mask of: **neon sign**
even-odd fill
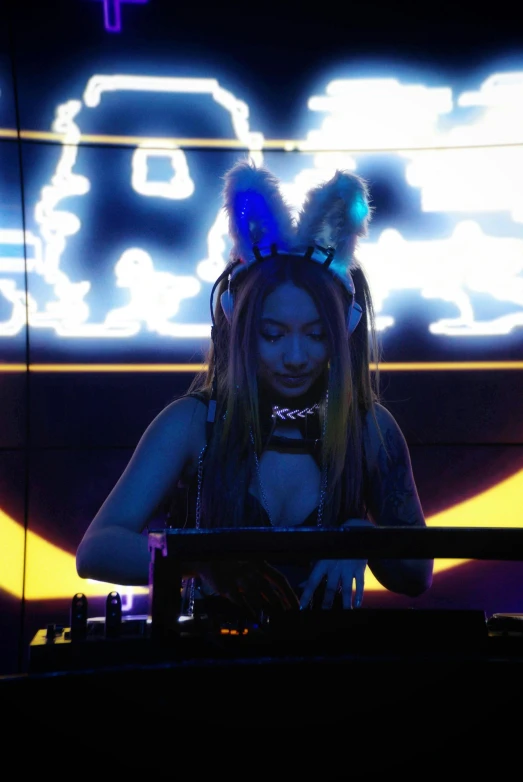
[[[124,3],[145,4],[149,0],[101,0],[103,3],[104,26],[107,32],[121,32],[121,5]]]
[[[492,75],[477,89],[454,96],[450,88],[401,83],[396,79],[338,79],[327,84],[325,94],[310,97],[308,125],[324,114],[320,127],[306,132],[305,138],[284,147],[305,153],[304,160],[313,164],[281,179],[288,200],[298,210],[304,189],[329,175],[337,166],[358,171],[368,154],[387,154],[401,161],[405,171],[402,186],[417,189],[421,213],[443,213],[450,219],[446,235],[406,237],[398,229],[386,228],[362,243],[359,256],[368,273],[375,299],[378,330],[392,330],[402,315],[386,310],[391,297],[409,290],[443,305],[427,328],[434,337],[507,336],[523,325],[523,178],[514,174],[523,167],[523,117],[523,71]],[[140,237],[99,262],[112,273],[113,293],[102,318],[95,316],[87,297],[93,296],[91,271],[84,263],[80,270],[85,279],[73,280],[69,267],[72,241],[81,234],[88,243],[96,228],[85,215],[81,204],[89,202],[89,216],[104,207],[90,201],[98,172],[85,166],[82,138],[84,119],[96,122],[105,100],[114,95],[124,110],[126,95],[135,95],[150,107],[155,95],[186,97],[195,105],[204,97],[226,119],[234,142],[260,164],[267,146],[263,133],[250,129],[249,106],[211,78],[138,76],[122,74],[96,74],[89,79],[81,99],[69,99],[57,107],[51,130],[60,135],[60,155],[50,180],[44,184],[33,208],[33,223],[25,233],[11,228],[0,229],[0,293],[11,314],[0,323],[0,340],[16,336],[27,323],[35,329],[52,329],[60,338],[125,339],[144,333],[183,340],[209,338],[208,284],[212,284],[227,262],[227,225],[220,209],[203,229],[207,251],[203,258],[190,248],[180,263],[174,257],[168,271],[160,269],[159,252]],[[172,202],[173,213],[196,197],[203,202],[209,195],[197,187],[197,170],[180,140],[135,136],[127,166],[118,174],[135,204]],[[465,121],[459,111],[476,109],[473,119]],[[156,164],[162,164],[166,176],[154,176]],[[499,307],[487,315],[485,300]],[[187,305],[198,319],[187,319]],[[494,258],[497,267],[494,279],[490,272]],[[134,224],[146,218],[128,217]],[[122,291],[126,292],[127,302],[121,305]],[[119,209],[125,220],[126,202]]]

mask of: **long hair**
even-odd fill
[[[264,422],[257,377],[259,325],[265,300],[279,285],[290,282],[307,292],[315,303],[325,330],[330,360],[324,379],[324,393],[320,411],[321,424],[325,431],[320,459],[327,472],[327,492],[323,521],[326,526],[334,526],[344,519],[365,514],[363,427],[365,416],[374,413],[374,406],[379,396],[378,375],[371,373],[371,361],[378,363],[378,353],[370,291],[363,269],[355,264],[352,271],[357,299],[363,310],[362,320],[349,339],[346,323],[350,300],[345,287],[322,265],[303,257],[289,254],[272,256],[250,266],[235,277],[235,301],[232,322],[227,321],[220,305],[220,296],[229,286],[226,276],[216,290],[214,314],[215,326],[214,338],[207,356],[207,370],[196,376],[189,389],[210,396],[214,377],[217,403],[214,430],[205,456],[201,501],[203,527],[228,527],[249,526],[245,513],[245,503],[254,468],[254,450],[261,453]]]

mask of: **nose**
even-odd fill
[[[308,354],[306,342],[301,335],[290,335],[283,356],[283,362],[286,368],[301,369],[307,365],[308,361]]]

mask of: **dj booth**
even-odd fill
[[[68,730],[71,703],[82,704],[75,717],[74,728],[91,720],[84,704],[102,704],[113,724],[127,725],[131,717],[147,719],[157,732],[190,723],[205,728],[235,725],[235,731],[284,721],[302,731],[313,726],[347,724],[360,743],[377,729],[383,742],[409,741],[411,749],[457,746],[471,745],[480,769],[485,769],[485,756],[477,757],[477,741],[499,747],[519,738],[519,717],[523,696],[523,615],[487,614],[481,610],[441,609],[380,609],[288,611],[254,621],[196,611],[184,615],[183,562],[193,561],[266,559],[274,564],[333,558],[439,558],[523,561],[523,530],[508,528],[438,528],[414,529],[398,528],[303,529],[159,530],[149,532],[150,564],[149,613],[145,616],[124,616],[117,591],[107,595],[105,618],[90,617],[87,599],[81,593],[72,598],[70,627],[43,627],[30,642],[28,674],[0,677],[0,698],[38,721],[44,712],[46,724]],[[466,754],[467,769],[474,759]]]

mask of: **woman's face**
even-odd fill
[[[265,299],[258,334],[258,379],[274,390],[278,395],[291,399],[305,394],[324,371],[329,359],[329,354],[325,330],[314,301],[307,292],[291,283],[284,283]]]

